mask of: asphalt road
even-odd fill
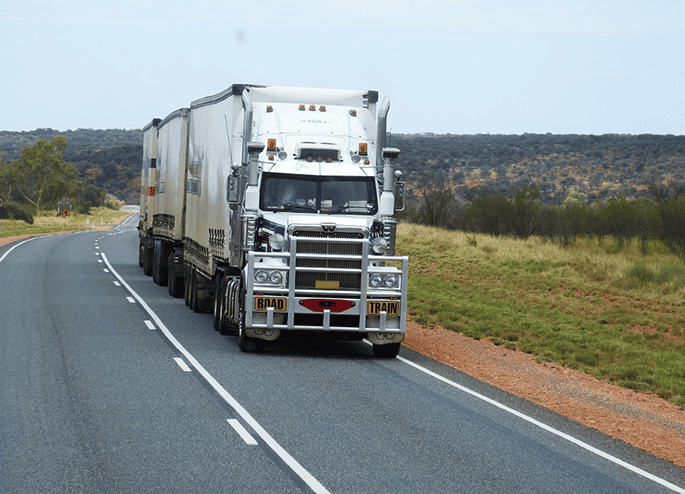
[[[648,493],[685,492],[685,470],[404,349],[396,360],[375,359],[368,344],[291,341],[268,345],[262,354],[242,354],[233,336],[223,337],[213,330],[210,314],[195,314],[144,275],[137,264],[137,235],[134,218],[111,232],[90,232],[42,237],[0,248],[0,493],[167,493],[178,492],[485,493],[489,492],[564,493]]]

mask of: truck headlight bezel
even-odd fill
[[[374,273],[369,276],[368,283],[369,288],[375,290],[389,289],[392,290],[399,290],[401,287],[401,275],[394,273]]]
[[[286,276],[281,270],[275,269],[266,269],[262,268],[255,271],[253,276],[254,284],[262,286],[269,286],[284,287],[286,280]]]

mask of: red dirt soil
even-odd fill
[[[404,346],[461,371],[473,377],[616,438],[681,467],[685,467],[685,411],[676,405],[653,394],[639,393],[552,363],[536,363],[533,355],[497,346],[488,340],[475,340],[441,327],[430,329],[409,321]]]

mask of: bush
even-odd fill
[[[685,199],[679,198],[666,203],[662,203],[657,206],[657,213],[660,229],[659,236],[662,241],[668,248],[672,252],[685,262]]]
[[[21,204],[14,202],[6,202],[0,206],[0,219],[7,219],[22,220],[29,224],[33,224],[34,220],[32,214],[25,209]]]

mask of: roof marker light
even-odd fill
[[[299,106],[299,110],[302,111],[306,110],[305,109],[305,105],[304,104],[300,104]]]
[[[309,110],[311,111],[315,111],[316,109],[316,105],[310,105]]]
[[[266,110],[268,111],[266,112],[273,112],[273,107],[270,105],[268,105]]]
[[[319,109],[320,109],[321,112],[325,112],[326,111],[326,107],[325,105],[321,105]]]
[[[356,117],[357,115],[357,111],[355,109],[351,109],[349,112],[351,116]]]

